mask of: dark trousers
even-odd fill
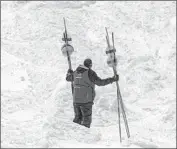
[[[75,116],[73,122],[77,123],[86,127],[90,128],[90,127],[92,120],[92,105],[94,104],[90,103],[81,103],[83,104],[78,103],[74,103],[73,106],[74,106],[74,110]]]

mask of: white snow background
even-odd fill
[[[61,147],[106,147],[145,148],[176,147],[176,1],[135,1],[114,1],[110,2],[102,1],[8,1],[2,1],[1,4],[1,112],[1,143],[2,147],[13,147],[17,148],[26,147],[40,147],[44,148]],[[108,67],[107,63],[105,34],[105,27],[108,27],[109,33],[114,32],[115,36],[115,46],[117,50],[116,54],[118,61],[117,71],[120,77],[119,86],[125,106],[131,137],[127,139],[123,118],[121,117],[122,134],[123,140],[122,144],[119,143],[118,119],[117,108],[116,87],[115,83],[102,87],[96,87],[96,94],[95,103],[93,109],[93,122],[90,129],[83,127],[72,122],[73,118],[73,112],[71,88],[70,83],[66,82],[65,78],[68,67],[67,58],[62,55],[61,48],[63,41],[61,40],[64,30],[63,17],[65,17],[68,31],[72,38],[72,44],[75,50],[71,56],[72,66],[74,70],[85,58],[90,57],[93,61],[93,68],[101,78],[112,77],[113,73],[112,68]]]

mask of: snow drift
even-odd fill
[[[113,2],[76,1],[71,2],[43,1],[3,1],[1,4],[1,72],[1,111],[2,119],[1,128],[2,138],[1,143],[2,147],[41,147],[45,148],[50,147],[126,147],[152,148],[163,147],[175,147],[176,143],[176,51],[176,1],[137,2],[127,2],[123,1]],[[63,21],[63,17],[65,17],[69,33],[73,39],[72,44],[75,50],[71,57],[72,65],[74,70],[87,56],[93,59],[93,68],[98,74],[102,78],[113,76],[113,72],[106,64],[106,55],[105,26],[110,31],[115,32],[115,45],[117,50],[116,55],[118,59],[118,65],[117,69],[120,76],[120,88],[125,106],[131,134],[131,138],[127,140],[123,122],[122,120],[123,144],[119,143],[117,112],[116,87],[115,84],[96,88],[96,97],[93,109],[93,121],[91,129],[84,128],[72,123],[73,115],[72,98],[70,84],[64,80],[68,67],[66,57],[63,56],[60,50],[63,43],[61,39],[64,30]]]

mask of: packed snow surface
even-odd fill
[[[145,148],[176,147],[176,28],[176,1],[114,1],[110,2],[102,1],[14,1],[2,1],[1,4],[1,112],[1,144],[3,148],[40,147],[44,148],[61,147],[88,147]],[[71,88],[70,83],[65,80],[66,73],[68,69],[67,58],[62,55],[61,46],[65,43],[61,40],[64,29],[63,17],[65,17],[69,34],[72,38],[72,44],[75,50],[71,56],[72,66],[74,70],[85,58],[90,57],[93,61],[93,68],[101,78],[113,77],[112,68],[108,67],[107,62],[105,34],[105,27],[107,27],[109,33],[114,32],[115,38],[116,56],[118,60],[117,70],[120,77],[119,84],[127,116],[131,138],[127,138],[123,119],[121,116],[122,138],[122,143],[119,142],[119,136],[117,106],[116,87],[115,83],[102,87],[96,87],[96,94],[95,103],[93,107],[93,121],[90,129],[78,125],[72,122],[74,116],[73,111]]]

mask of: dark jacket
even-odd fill
[[[86,67],[82,65],[81,65],[72,73],[73,72],[68,72],[66,78],[67,81],[73,81],[74,83],[74,103],[86,103],[93,102],[93,101],[95,97],[95,85],[102,86],[108,85],[109,84],[114,82],[113,78],[110,78],[102,79],[99,77],[97,75],[93,70]]]

